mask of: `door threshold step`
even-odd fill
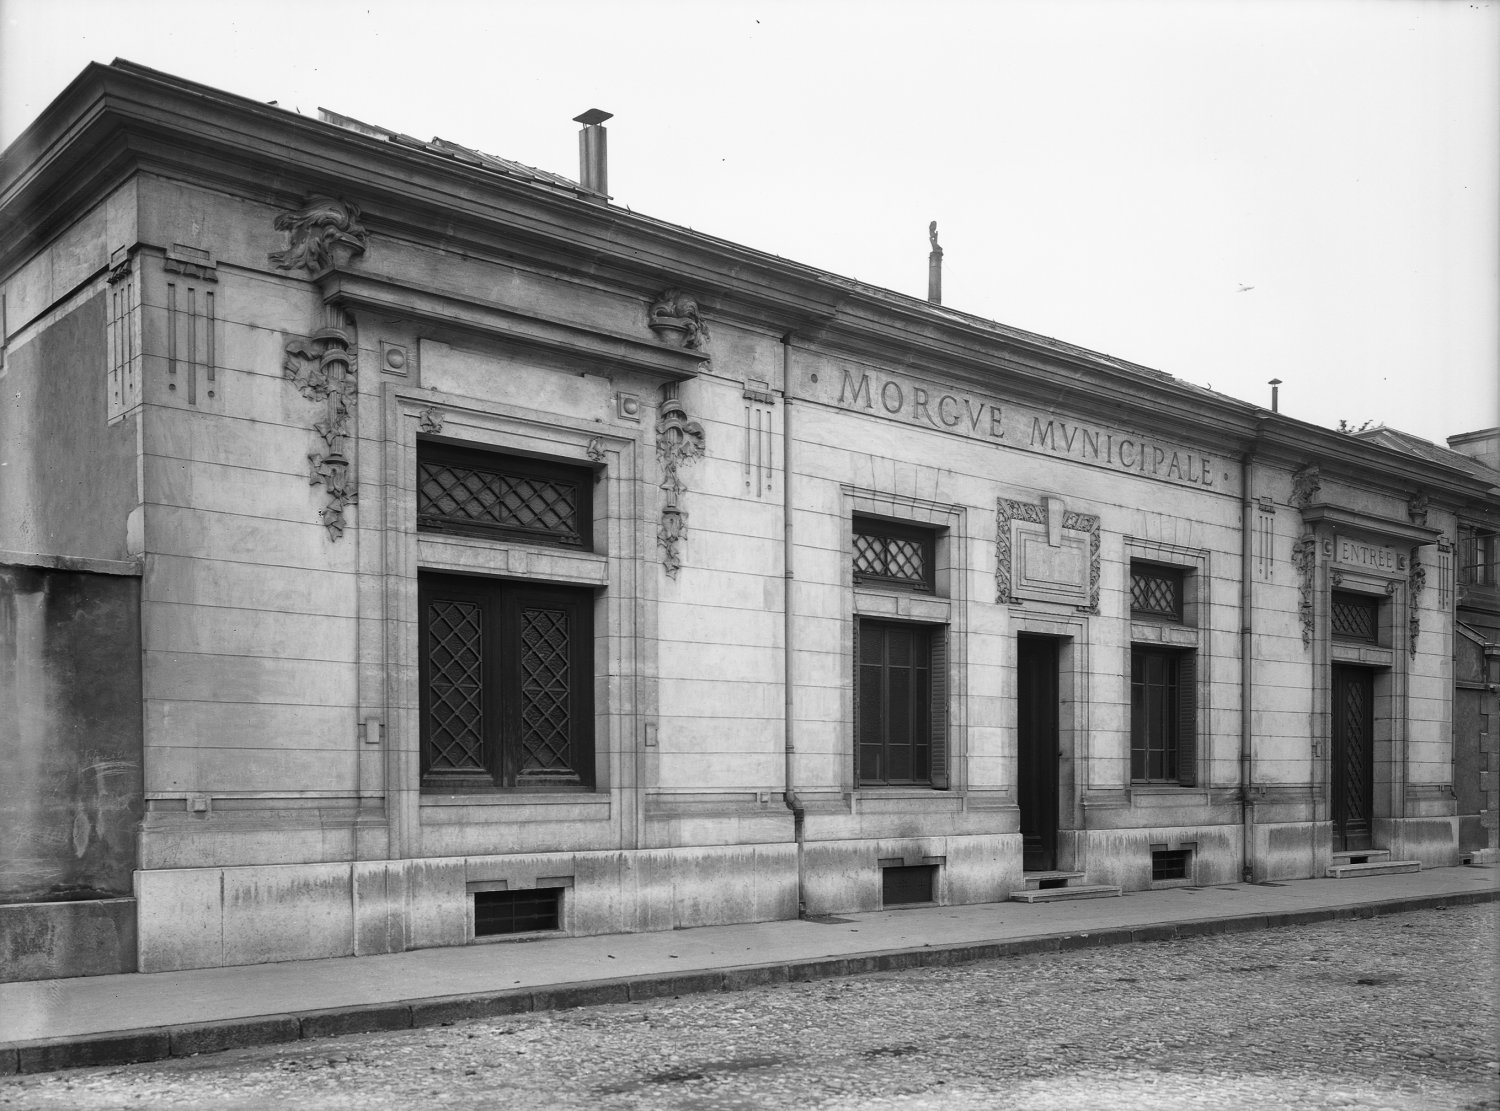
[[[1384,860],[1390,858],[1390,851],[1383,849],[1368,849],[1364,850],[1342,850],[1331,852],[1334,865],[1361,864]]]
[[[1058,870],[1023,871],[1024,888],[1028,890],[1065,888],[1074,881],[1083,879],[1086,873]]]
[[[1010,901],[1031,903],[1121,896],[1122,888],[1116,885],[1100,885],[1096,884],[1013,891],[1009,897]]]
[[[1422,866],[1419,861],[1399,861],[1382,860],[1359,864],[1333,864],[1327,869],[1326,876],[1330,878],[1354,878],[1364,876],[1376,876],[1420,871]]]

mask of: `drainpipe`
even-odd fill
[[[1254,670],[1253,647],[1253,547],[1254,505],[1252,494],[1255,455],[1259,446],[1262,422],[1258,422],[1254,439],[1240,460],[1241,500],[1240,664],[1241,708],[1239,768],[1242,839],[1242,883],[1254,883],[1254,835],[1252,742],[1253,738],[1253,692]]]
[[[784,717],[784,800],[793,817],[797,862],[798,918],[806,917],[807,908],[804,876],[805,810],[795,790],[794,762],[795,752],[794,675],[794,624],[792,606],[792,593],[794,581],[794,544],[792,478],[792,394],[789,377],[791,332],[782,337],[783,453],[783,558],[784,576],[783,609]]]

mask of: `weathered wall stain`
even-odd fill
[[[84,899],[130,894],[136,858],[136,831],[143,811],[139,583],[135,578],[7,566],[0,568],[0,705],[13,708],[0,723],[0,843],[7,847],[0,861],[0,903]]]

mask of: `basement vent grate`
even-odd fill
[[[888,866],[882,869],[882,902],[885,907],[905,905],[925,904],[934,902],[934,890],[936,871],[936,865],[919,865],[915,866]]]
[[[1152,881],[1185,879],[1189,878],[1189,867],[1191,850],[1160,850],[1152,852]]]
[[[561,887],[544,889],[485,892],[474,892],[474,937],[480,937],[557,930],[560,926]]]

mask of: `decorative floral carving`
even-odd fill
[[[348,444],[352,436],[352,413],[356,396],[356,362],[351,340],[339,310],[330,308],[327,323],[310,338],[295,338],[285,343],[284,374],[307,400],[324,403],[324,416],[313,424],[325,450],[309,454],[311,485],[323,484],[329,500],[318,516],[334,541],[341,537],[345,526],[345,508],[357,501],[357,489],[348,455]]]
[[[360,222],[361,210],[354,204],[323,196],[313,196],[296,212],[279,214],[274,221],[275,229],[289,233],[288,249],[269,254],[269,261],[280,270],[304,269],[313,274],[322,273],[339,261],[363,254],[366,248],[367,231]]]
[[[997,601],[1005,605],[1019,600],[1013,593],[1012,567],[1012,521],[1018,521],[1037,524],[1045,527],[1048,523],[1048,512],[1046,504],[997,499],[996,563]],[[1086,533],[1089,538],[1089,565],[1088,604],[1077,606],[1079,611],[1095,615],[1099,614],[1101,571],[1101,533],[1099,516],[1067,511],[1062,516],[1062,529]]]
[[[1313,502],[1321,487],[1320,469],[1316,463],[1309,463],[1293,473],[1292,480],[1291,504],[1298,509],[1304,509]]]
[[[1318,544],[1310,534],[1299,539],[1293,546],[1292,559],[1298,573],[1299,615],[1304,646],[1310,647],[1314,628],[1314,574]]]
[[[1426,527],[1430,500],[1426,492],[1419,492],[1410,498],[1407,505],[1408,518],[1412,524],[1421,527]]]
[[[1420,630],[1420,598],[1426,584],[1426,571],[1419,559],[1420,551],[1415,545],[1411,550],[1410,567],[1408,578],[1408,614],[1409,636],[1408,647],[1411,657],[1415,658]]]
[[[587,456],[596,463],[603,463],[606,458],[606,454],[603,441],[601,437],[595,436],[590,439],[587,446],[586,451]]]
[[[444,415],[434,407],[428,407],[419,414],[418,431],[427,434],[441,434],[444,424]]]
[[[707,326],[701,316],[695,298],[675,288],[663,292],[650,306],[648,314],[648,325],[660,340],[678,343],[680,347],[696,350],[705,346],[709,337]]]
[[[1100,518],[1096,515],[1081,514],[1069,511],[1064,516],[1062,529],[1083,532],[1089,536],[1089,584],[1088,589],[1089,605],[1077,607],[1080,611],[1095,615],[1099,614],[1101,570],[1100,529]]]
[[[686,513],[681,509],[680,500],[687,488],[680,474],[681,468],[691,463],[705,453],[706,440],[703,428],[698,422],[690,420],[681,402],[675,395],[675,387],[667,387],[674,393],[662,403],[656,425],[657,455],[663,469],[663,478],[660,487],[666,494],[657,538],[663,550],[663,565],[669,577],[675,578],[681,566],[680,547],[687,534]]]

